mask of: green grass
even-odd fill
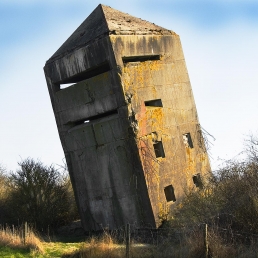
[[[33,250],[25,247],[13,246],[12,248],[8,245],[0,245],[0,257],[7,258],[77,258],[125,258],[125,245],[117,243],[114,238],[107,234],[105,234],[101,237],[93,237],[86,240],[88,241],[72,242],[74,241],[68,242],[63,239],[53,238],[51,242],[47,242],[41,241],[41,247],[40,251]],[[191,234],[178,243],[174,243],[173,240],[169,239],[163,243],[160,242],[158,246],[149,244],[142,244],[132,241],[131,252],[132,257],[137,258],[172,258],[203,257],[203,236],[201,231],[196,231]],[[239,244],[239,246],[223,244],[222,239],[211,230],[209,235],[210,241],[210,247],[212,251],[213,257],[242,258],[247,258],[257,257],[257,243],[255,242],[249,245]]]
[[[5,258],[17,258],[34,257],[32,256],[31,255],[30,250],[22,249],[13,249],[9,247],[6,247],[0,246],[0,257]]]
[[[43,257],[62,257],[63,254],[71,253],[79,249],[81,245],[81,243],[71,243],[53,242],[49,242],[51,243],[46,243],[44,244],[45,252],[46,252]]]
[[[45,252],[43,255],[34,251],[30,251],[29,249],[22,249],[6,247],[0,247],[0,257],[7,258],[26,258],[24,257],[33,258],[56,258],[69,257],[69,254],[79,254],[79,249],[84,250],[83,253],[87,253],[88,256],[90,252],[95,257],[103,257],[100,253],[111,255],[108,257],[124,257],[125,251],[125,245],[116,245],[112,244],[112,249],[108,250],[107,246],[101,246],[96,242],[94,247],[92,242],[62,243],[64,242],[44,242],[43,245]],[[147,251],[146,256],[140,256],[143,257],[151,257],[148,254],[150,250],[145,250]],[[138,251],[143,248],[141,245],[138,245]]]
[[[61,257],[65,254],[74,252],[74,251],[78,250],[81,245],[81,243],[63,243],[59,242],[53,243],[55,242],[52,242],[48,243],[44,243],[43,245],[45,250],[45,254],[40,254],[34,251],[31,251],[28,249],[13,248],[0,246],[0,257],[3,258],[32,258],[49,258],[47,257],[56,258]]]

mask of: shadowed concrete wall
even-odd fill
[[[44,69],[54,112],[61,141],[64,151],[83,225],[85,230],[97,230],[107,227],[114,229],[130,223],[138,227],[158,227],[175,201],[181,199],[185,190],[195,187],[192,177],[198,173],[202,175],[210,170],[208,158],[204,143],[182,50],[179,36],[173,32],[100,4],[83,23],[47,62]],[[67,88],[68,83],[75,83]]]

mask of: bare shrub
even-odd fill
[[[209,226],[209,231],[210,247],[213,257],[257,257],[254,255],[258,250],[254,243],[256,243],[258,238],[258,137],[250,136],[246,143],[246,160],[230,160],[224,163],[224,166],[217,171],[212,175],[206,178],[206,183],[202,189],[188,191],[185,197],[177,206],[173,212],[170,220],[166,223],[169,227],[181,229],[184,228],[192,228],[206,222]],[[202,257],[202,252],[200,248],[204,246],[200,241],[204,237],[192,235],[185,239],[185,243],[188,248],[189,253],[185,257]]]
[[[249,160],[256,163],[258,162],[258,137],[252,134],[251,133],[245,141],[245,153],[246,153]]]
[[[26,221],[30,223],[34,223],[37,229],[41,231],[46,231],[50,227],[54,228],[69,222],[73,219],[73,210],[71,198],[69,191],[69,180],[65,177],[56,169],[52,166],[45,166],[39,161],[35,161],[32,159],[28,158],[19,163],[20,169],[10,175],[10,184],[9,186],[11,190],[8,195],[7,202],[9,213],[9,223],[14,223],[18,221]]]
[[[184,227],[187,226],[191,226],[202,223],[207,223],[211,225],[215,225],[237,231],[246,232],[256,234],[258,233],[258,162],[248,160],[244,162],[234,161],[228,161],[225,167],[224,167],[217,172],[215,176],[209,178],[207,185],[202,189],[191,191],[189,191],[183,201],[178,204],[173,214],[173,219],[169,222],[174,226]]]

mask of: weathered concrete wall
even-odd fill
[[[138,225],[154,225],[154,219],[145,183],[141,164],[133,134],[130,129],[127,106],[122,90],[120,78],[109,39],[103,38],[85,47],[46,64],[45,71],[47,80],[61,140],[67,162],[83,224],[85,230],[99,230],[107,226],[114,228],[120,227],[129,222]],[[99,74],[88,79],[80,81],[69,87],[60,90],[60,84],[77,81],[79,75],[79,80],[105,64],[106,62],[109,67],[105,73],[100,70]]]
[[[115,53],[117,61],[122,68],[122,84],[125,98],[130,98],[130,102],[128,105],[128,113],[135,116],[135,123],[132,125],[135,129],[138,148],[140,154],[152,207],[157,225],[160,223],[160,217],[164,217],[172,204],[172,202],[167,202],[165,197],[164,188],[172,184],[174,188],[176,199],[180,200],[187,189],[195,187],[193,180],[193,175],[197,173],[204,174],[210,170],[208,156],[203,142],[190,82],[185,63],[179,36],[174,33],[173,35],[159,36],[138,35],[134,36],[112,35],[111,40]],[[165,157],[156,157],[154,147],[156,142],[162,142],[164,150]],[[192,148],[184,144],[183,134],[190,133],[193,144]],[[162,103],[162,107],[154,106],[146,106],[145,102],[157,99]],[[149,59],[156,55],[160,56],[159,60],[139,61],[142,56],[149,56]],[[130,57],[136,57],[132,62],[125,62]]]
[[[202,137],[190,83],[179,38],[175,33],[115,10],[100,5],[46,63],[45,72],[53,108],[59,132],[82,221],[85,230],[98,230],[108,226],[111,229],[118,228],[129,222],[137,227],[157,227],[175,201],[179,200],[187,189],[194,187],[192,176],[197,173],[203,174],[209,171],[209,163]],[[62,88],[62,84],[75,83],[70,87]],[[92,29],[93,24],[97,26],[96,30]]]

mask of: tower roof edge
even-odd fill
[[[51,57],[47,62],[48,63],[61,57],[72,51],[81,47],[87,44],[91,41],[103,36],[111,34],[124,35],[162,35],[173,34],[174,32],[169,30],[150,22],[123,12],[117,10],[103,4],[99,4],[93,11],[72,34],[63,44]]]

